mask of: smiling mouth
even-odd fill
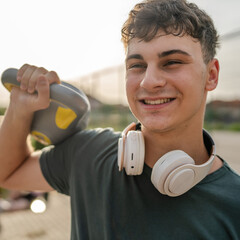
[[[150,100],[142,100],[143,103],[147,105],[157,105],[166,103],[170,102],[174,100],[174,98],[163,98],[165,99]]]

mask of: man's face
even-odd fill
[[[189,36],[178,37],[171,35],[163,35],[148,42],[142,41],[138,39],[132,39],[129,44],[126,59],[126,89],[129,105],[134,115],[142,124],[146,128],[156,131],[167,131],[177,127],[185,127],[189,125],[202,124],[204,109],[206,98],[206,86],[209,76],[209,66],[204,63],[200,43]]]

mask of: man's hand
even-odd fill
[[[33,66],[32,65],[24,64],[19,70],[17,75],[17,79],[20,83],[20,88],[13,88],[11,92],[11,102],[14,102],[17,108],[25,113],[26,112],[32,112],[43,109],[48,108],[50,100],[49,97],[49,85],[53,83],[60,83],[60,80],[56,72],[52,71],[47,71],[45,68]]]

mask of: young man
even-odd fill
[[[240,177],[231,170],[225,161],[214,153],[215,146],[210,136],[202,130],[207,93],[215,89],[218,83],[219,65],[218,60],[214,58],[218,41],[217,33],[209,16],[195,5],[182,0],[148,0],[135,6],[122,29],[122,36],[126,51],[126,88],[129,106],[140,124],[128,128],[139,130],[131,132],[133,136],[117,133],[109,129],[83,130],[58,145],[49,147],[40,152],[33,152],[26,142],[34,111],[46,108],[49,103],[49,84],[60,81],[57,74],[35,66],[25,65],[18,71],[18,79],[21,83],[21,88],[11,90],[11,101],[1,128],[0,137],[0,173],[1,185],[6,188],[50,191],[54,189],[71,197],[72,217],[72,228],[71,239],[198,239],[240,239],[240,203]],[[145,165],[139,164],[141,158]],[[137,174],[132,177],[127,174]],[[36,90],[38,95],[32,94]],[[123,167],[127,170],[120,171]],[[129,153],[130,159],[126,159]]]

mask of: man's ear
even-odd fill
[[[220,67],[219,66],[219,61],[216,59],[214,59],[210,61],[208,65],[208,79],[207,79],[205,88],[207,91],[211,91],[215,89],[217,87],[219,74]]]

